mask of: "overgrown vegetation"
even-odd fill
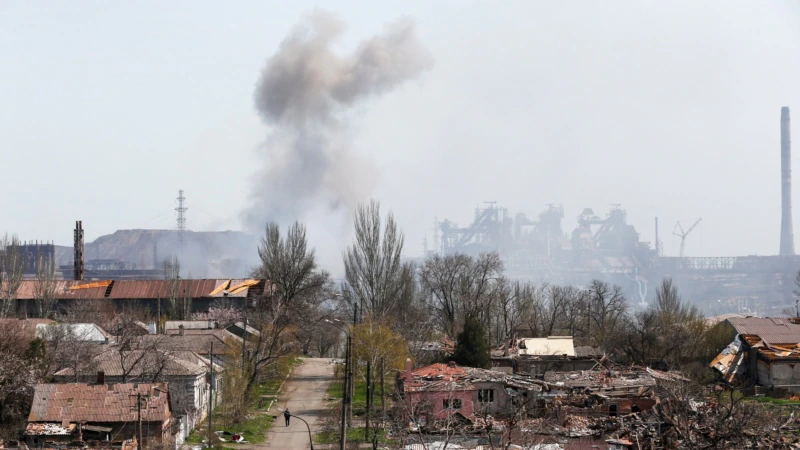
[[[274,366],[274,371],[266,377],[265,381],[255,387],[251,398],[241,399],[224,396],[213,413],[212,420],[213,431],[223,430],[244,435],[246,440],[257,445],[264,442],[266,433],[272,425],[272,415],[266,411],[274,399],[278,397],[280,389],[288,375],[298,366],[302,363],[302,359],[294,356],[288,356],[279,360]],[[201,443],[207,434],[207,420],[193,431],[187,439],[187,443]],[[234,416],[231,412],[232,408],[244,407],[245,411],[238,416],[244,418],[234,422]]]
[[[365,436],[366,432],[364,427],[347,428],[347,440],[348,444],[360,444],[373,442],[373,434],[371,433],[368,440]],[[314,442],[321,444],[339,444],[340,432],[336,431],[322,431],[314,434]],[[386,444],[392,442],[386,438],[386,432],[383,430],[377,430],[377,442],[380,444]]]

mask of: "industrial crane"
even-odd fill
[[[701,222],[702,218],[699,218],[688,230],[684,231],[683,227],[681,226],[680,222],[677,222],[675,227],[673,230],[673,234],[680,237],[681,239],[680,251],[679,256],[682,257],[684,256],[685,242],[686,238],[699,223]],[[676,232],[680,229],[680,233]]]

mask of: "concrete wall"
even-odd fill
[[[565,372],[572,371],[590,370],[596,365],[596,361],[589,359],[536,359],[520,358],[517,364],[517,373],[535,376],[540,376],[549,371]]]
[[[406,393],[405,397],[408,411],[416,417],[425,416],[430,420],[435,419],[445,419],[453,414],[458,413],[466,417],[471,417],[474,406],[473,398],[477,398],[477,392],[470,390],[468,391],[427,391]],[[461,399],[461,408],[457,409],[444,409],[444,400]]]
[[[793,392],[800,392],[800,362],[796,361],[774,361],[770,363],[765,361],[759,360],[757,365],[758,381],[761,385],[781,387]]]
[[[503,383],[482,382],[474,383],[476,390],[473,395],[473,402],[476,408],[475,412],[479,414],[485,412],[493,416],[507,414],[513,410],[512,400],[505,389]],[[479,390],[494,390],[493,402],[489,403],[479,403]]]

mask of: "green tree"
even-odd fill
[[[490,357],[490,352],[485,329],[479,320],[472,316],[468,316],[465,320],[463,331],[458,334],[453,360],[460,365],[469,367],[490,368],[491,364]]]

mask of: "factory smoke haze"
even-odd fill
[[[256,110],[270,129],[267,139],[261,147],[259,156],[263,165],[252,178],[249,204],[243,214],[243,220],[249,229],[259,230],[269,221],[285,223],[306,218],[309,212],[322,208],[335,211],[349,211],[360,202],[368,198],[376,184],[376,169],[371,160],[353,148],[351,122],[356,108],[371,97],[384,93],[430,69],[434,63],[432,57],[417,38],[413,21],[402,19],[387,25],[382,33],[361,42],[352,54],[342,56],[335,53],[332,47],[345,30],[345,24],[330,12],[315,10],[304,18],[283,41],[276,53],[268,59],[258,80],[254,96]]]

